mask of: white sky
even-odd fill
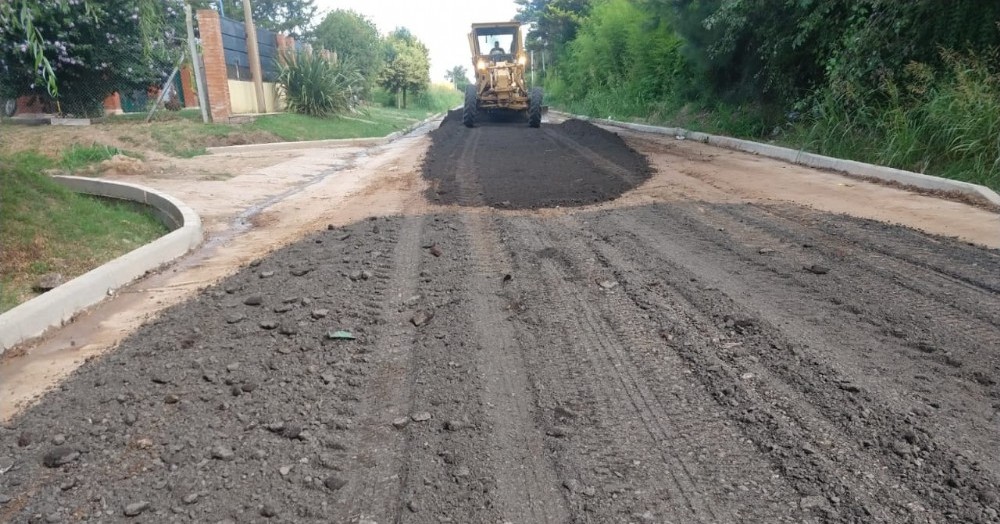
[[[327,12],[337,9],[352,10],[365,16],[374,23],[383,36],[398,27],[405,27],[429,48],[431,64],[431,81],[436,82],[445,82],[444,72],[457,65],[465,66],[470,72],[472,68],[467,36],[471,23],[507,21],[512,20],[517,11],[514,0],[316,0],[315,5],[319,8],[317,22],[321,21]]]

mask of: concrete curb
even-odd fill
[[[759,155],[809,167],[836,171],[857,176],[869,177],[924,189],[959,192],[1000,207],[1000,195],[985,186],[882,166],[825,156],[788,148],[728,137],[690,131],[682,128],[662,127],[586,117],[553,111],[555,113],[599,124],[655,134],[667,135],[702,142],[710,145]]]
[[[166,235],[59,286],[0,315],[0,355],[15,345],[43,334],[47,330],[64,324],[81,311],[101,301],[116,290],[154,269],[183,255],[201,243],[203,236],[202,220],[192,209],[182,202],[168,195],[142,186],[81,177],[60,176],[53,179],[75,192],[139,202],[154,208],[159,219],[172,231]]]
[[[205,149],[209,154],[263,151],[280,151],[298,149],[306,149],[343,146],[356,146],[369,147],[387,144],[440,117],[444,114],[438,113],[399,131],[394,132],[382,137],[377,137],[346,139],[330,139],[309,141],[279,142],[230,146],[210,147]]]

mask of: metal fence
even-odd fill
[[[228,78],[235,80],[251,80],[250,61],[247,46],[247,36],[245,26],[242,22],[226,18],[221,18],[221,27]],[[274,32],[258,27],[257,32],[258,45],[263,81],[272,82],[276,80],[278,75],[278,51],[277,36]]]

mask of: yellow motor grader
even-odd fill
[[[466,87],[463,114],[463,124],[468,127],[474,127],[478,115],[485,113],[490,117],[518,116],[526,118],[530,126],[536,128],[540,126],[543,94],[539,87],[528,89],[524,74],[528,61],[519,22],[472,23],[472,29],[468,36],[475,75],[475,82]]]

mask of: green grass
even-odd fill
[[[450,84],[432,84],[428,90],[408,97],[406,109],[396,108],[396,96],[382,89],[376,89],[372,96],[376,104],[386,108],[390,108],[394,111],[399,111],[405,114],[416,114],[422,112],[441,113],[461,105],[463,101],[463,94]]]
[[[131,134],[146,134],[153,148],[168,155],[185,158],[206,154],[208,147],[273,142],[380,137],[405,129],[435,113],[443,111],[435,108],[451,101],[434,96],[421,106],[414,105],[407,109],[398,109],[372,105],[357,113],[326,117],[317,117],[288,113],[258,116],[252,122],[235,124],[201,123],[199,118],[193,119],[187,111],[165,113],[165,119],[146,124],[132,119],[117,117],[108,120],[107,125],[121,126],[123,138]],[[129,137],[128,141],[140,141]]]
[[[119,154],[141,159],[142,155],[128,151],[122,150],[112,146],[103,145],[95,143],[89,146],[74,144],[62,153],[61,160],[58,167],[71,171],[75,171],[90,165],[96,164],[109,159]]]
[[[35,296],[31,288],[40,275],[50,272],[58,272],[69,279],[141,246],[166,233],[166,229],[149,210],[131,203],[106,200],[80,195],[66,189],[41,172],[57,166],[56,161],[34,153],[20,153],[0,158],[0,225],[0,245],[3,249],[0,253],[0,312],[5,311]],[[91,154],[73,153],[68,156],[76,161],[93,161]]]

